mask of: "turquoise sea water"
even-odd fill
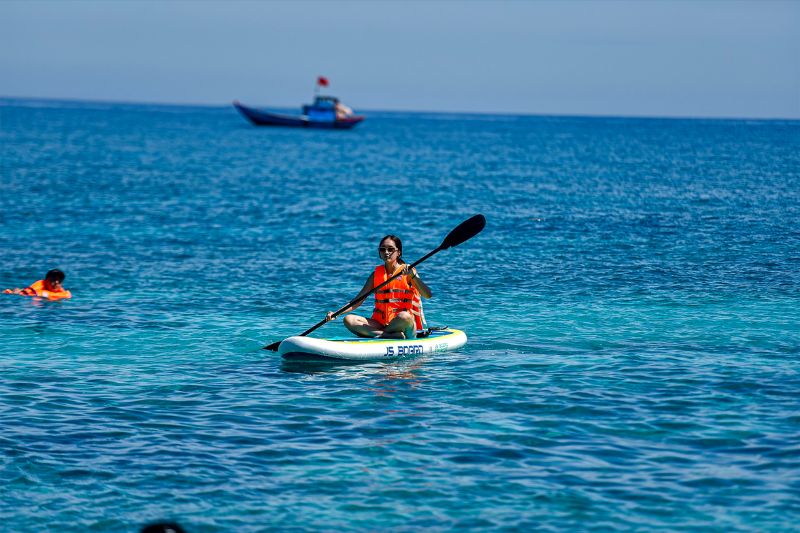
[[[366,122],[350,132],[252,128],[231,109],[0,100],[0,286],[24,286],[58,266],[75,298],[59,303],[0,295],[0,522],[7,531],[136,531],[146,522],[171,518],[191,531],[401,531],[496,530],[787,531],[800,520],[800,122],[370,113]],[[435,295],[425,306],[429,322],[465,329],[470,342],[459,352],[390,363],[337,367],[286,366],[260,347],[306,329],[353,297],[377,262],[376,243],[387,232],[404,238],[406,260],[415,260],[437,246],[450,229],[477,212],[488,217],[485,231],[458,248],[439,253],[419,268]],[[315,336],[342,335],[341,320],[315,331]]]

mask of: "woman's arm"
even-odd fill
[[[408,283],[415,287],[422,297],[427,299],[432,297],[432,292],[428,286],[419,276],[415,267],[412,271],[407,274]]]
[[[357,295],[355,299],[358,299],[370,293],[373,287],[374,281],[373,282],[374,274],[373,272],[367,279],[364,285]],[[356,309],[363,303],[364,299],[361,299],[341,312],[340,314],[350,313]],[[327,317],[329,321],[334,319],[332,316],[334,312],[328,312]]]
[[[372,273],[367,279],[364,285],[361,290],[355,298],[358,299],[363,297],[371,292],[373,288],[374,284],[374,273]],[[347,310],[342,313],[350,312],[356,309],[363,303],[364,299],[360,299]]]

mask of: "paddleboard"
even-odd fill
[[[467,336],[462,330],[448,329],[432,331],[429,336],[415,339],[374,339],[346,337],[323,339],[300,336],[289,337],[280,343],[278,352],[285,361],[380,361],[447,352],[461,348],[467,341]]]

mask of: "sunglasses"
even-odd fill
[[[379,252],[382,253],[388,254],[392,254],[398,250],[395,248],[383,247],[379,247]]]

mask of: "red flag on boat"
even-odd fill
[[[319,86],[326,87],[330,84],[327,78],[323,76],[319,76],[317,80],[317,83]]]

